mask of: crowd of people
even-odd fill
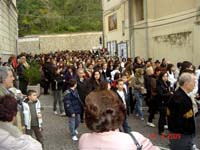
[[[89,51],[58,51],[54,53],[33,55],[24,53],[16,57],[12,55],[7,62],[2,64],[0,71],[1,82],[0,91],[0,95],[3,96],[11,93],[9,89],[14,86],[20,90],[22,95],[28,95],[28,100],[26,99],[21,102],[23,108],[27,107],[32,118],[32,115],[37,121],[31,122],[32,127],[38,127],[33,129],[37,136],[37,140],[43,144],[43,139],[40,130],[40,123],[41,116],[40,111],[32,109],[35,105],[39,105],[39,100],[33,96],[34,91],[27,92],[27,88],[28,82],[24,75],[24,70],[30,67],[30,62],[35,61],[40,65],[40,69],[42,76],[40,83],[43,89],[43,94],[49,94],[51,89],[54,99],[52,112],[56,115],[68,115],[69,125],[69,130],[73,141],[77,141],[78,126],[80,122],[85,122],[89,129],[99,134],[91,135],[83,135],[80,140],[80,149],[92,149],[94,143],[99,143],[104,136],[103,132],[109,132],[110,136],[118,136],[127,139],[128,144],[127,149],[137,149],[128,147],[133,147],[135,140],[132,144],[127,134],[135,135],[140,139],[138,144],[143,146],[144,149],[158,149],[148,142],[146,148],[144,143],[140,143],[142,141],[148,141],[143,136],[138,133],[134,133],[129,125],[127,117],[132,113],[140,120],[144,121],[143,105],[147,105],[149,114],[147,124],[150,127],[158,127],[158,134],[168,136],[164,129],[168,128],[170,134],[180,134],[180,139],[170,139],[170,148],[174,150],[184,150],[197,149],[194,141],[196,133],[198,111],[199,107],[200,91],[200,68],[196,69],[194,65],[188,61],[178,62],[177,67],[172,63],[163,58],[161,62],[158,60],[154,61],[150,58],[146,60],[138,56],[133,59],[129,58],[125,58],[111,57],[102,53],[96,53]],[[155,124],[154,117],[157,112],[159,116],[158,124]],[[114,146],[112,142],[110,143],[101,143],[105,149],[110,144]],[[26,125],[26,134],[31,135],[30,130],[30,121],[28,129]],[[89,147],[88,144],[91,138],[94,142]],[[26,116],[26,111],[23,109],[22,116]],[[128,133],[125,135],[118,133],[120,132]],[[17,87],[16,80],[20,81]],[[19,99],[15,92],[14,96]],[[9,70],[5,70],[5,67],[9,68]],[[59,110],[57,107],[57,102],[59,105]],[[122,116],[118,116],[121,112]],[[118,121],[114,120],[118,117]],[[120,140],[116,137],[116,141]]]

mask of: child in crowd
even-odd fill
[[[64,106],[66,114],[69,118],[69,130],[73,141],[77,141],[78,139],[77,135],[78,133],[77,129],[80,123],[80,115],[82,111],[82,103],[79,96],[76,88],[77,86],[77,81],[73,79],[70,79],[69,82],[69,89],[65,91],[64,95]]]
[[[128,100],[128,96],[125,89],[124,88],[124,83],[122,79],[118,79],[116,83],[116,91],[115,91],[119,97],[121,101],[124,105],[127,111],[128,108],[128,104],[127,102]],[[123,130],[125,133],[129,133],[131,130],[130,126],[128,125],[127,114],[126,112],[125,117],[125,118],[122,126]]]
[[[42,125],[42,120],[41,107],[39,99],[37,97],[37,92],[33,90],[28,90],[27,94],[27,98],[22,102],[23,110],[23,119],[25,127],[25,133],[32,136],[33,130],[37,140],[43,145]]]

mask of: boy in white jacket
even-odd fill
[[[25,133],[32,136],[33,130],[37,140],[43,145],[42,125],[42,120],[41,107],[39,99],[37,97],[37,92],[33,90],[29,90],[27,93],[27,98],[22,102],[23,110],[23,119],[25,127]]]

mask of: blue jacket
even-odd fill
[[[82,111],[82,104],[80,98],[76,89],[75,90],[69,89],[65,91],[64,94],[64,98],[63,100],[64,104],[64,108],[67,116],[70,117],[71,117],[72,114],[80,114]]]

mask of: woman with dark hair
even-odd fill
[[[158,100],[157,95],[156,82],[161,72],[160,67],[156,67],[154,70],[154,74],[150,76],[150,92],[149,90],[150,94],[149,109],[148,111],[149,113],[147,125],[151,127],[155,127],[155,124],[153,124],[154,115],[155,115],[158,108],[157,109],[158,104],[157,106],[158,103],[157,102]]]
[[[137,132],[132,132],[130,133],[131,135],[127,134],[128,133],[119,132],[119,128],[121,127],[124,120],[125,114],[125,108],[122,102],[120,101],[118,96],[113,92],[109,90],[105,90],[103,91],[99,91],[91,92],[86,98],[86,105],[85,112],[86,124],[89,129],[93,131],[93,133],[86,133],[82,135],[79,141],[79,150],[84,150],[103,149],[103,150],[107,149],[111,149],[136,150],[137,148],[131,136],[132,134],[137,140],[138,144],[140,148],[142,144],[142,150],[155,150],[160,149],[155,146],[153,146],[149,139],[145,138],[144,136]]]
[[[134,74],[136,70],[138,68],[143,68],[144,66],[144,64],[142,64],[142,58],[141,60],[140,56],[138,56],[134,58],[133,67]]]
[[[159,114],[160,114],[159,118],[158,127],[158,131],[160,135],[165,133],[163,133],[164,131],[164,127],[166,128],[168,127],[164,125],[167,125],[166,118],[166,109],[168,101],[171,95],[173,94],[170,88],[170,82],[168,80],[168,76],[167,72],[161,72],[157,81],[156,82],[157,95],[158,105]]]
[[[160,70],[166,70],[167,66],[167,62],[165,58],[163,58],[160,66],[162,69]]]
[[[41,144],[30,136],[28,135],[22,134],[20,130],[15,126],[13,124],[14,120],[15,122],[17,111],[17,103],[16,99],[11,96],[7,95],[6,96],[0,97],[0,149],[3,150],[11,149],[14,150],[42,150],[42,148]]]
[[[108,61],[108,67],[106,72],[106,76],[110,79],[108,80],[111,80],[111,72],[112,72],[114,68],[113,69],[114,65],[113,67],[114,63],[113,60],[109,60],[111,61]]]
[[[179,75],[180,76],[183,72],[184,71],[187,69],[189,70],[193,70],[193,66],[191,62],[187,61],[183,61],[181,64],[181,67]]]
[[[64,78],[66,82],[65,82],[63,87],[63,91],[67,90],[69,87],[70,89],[69,84],[69,80],[72,79],[76,79],[76,70],[74,66],[73,65],[69,65],[64,75]]]
[[[119,72],[115,73],[114,78],[114,79],[111,83],[111,89],[114,90],[116,89],[116,83],[119,78],[121,78],[121,73],[117,73]]]
[[[99,70],[95,70],[93,73],[91,78],[89,79],[88,88],[90,92],[95,90],[100,86],[101,78],[101,72]]]

